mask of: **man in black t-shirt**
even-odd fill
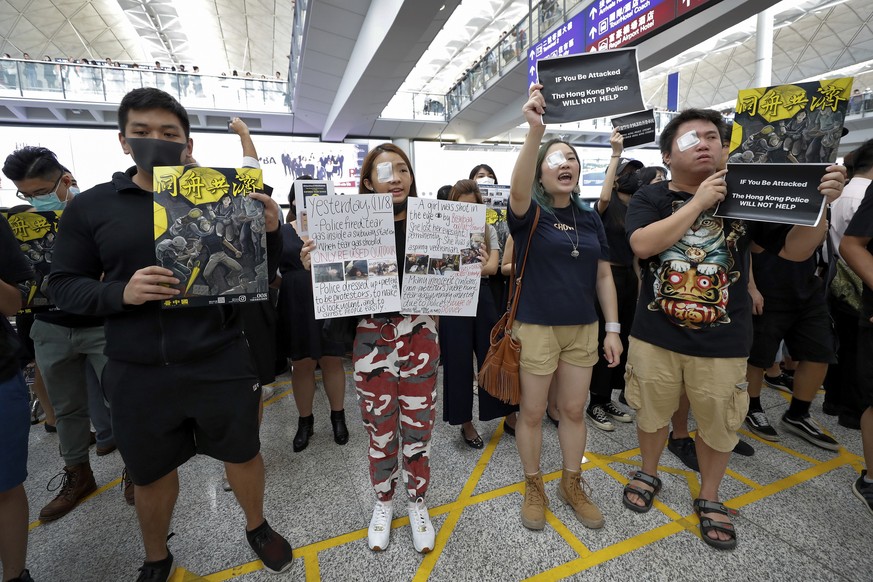
[[[839,449],[839,444],[822,430],[809,413],[810,406],[823,382],[829,365],[836,362],[835,353],[836,339],[824,292],[824,282],[817,274],[817,262],[815,256],[801,262],[789,261],[752,245],[752,260],[755,284],[762,297],[763,305],[757,304],[753,321],[754,338],[748,362],[747,375],[750,404],[745,423],[751,431],[767,441],[778,441],[780,437],[769,421],[761,405],[760,398],[766,370],[773,365],[780,343],[784,340],[792,359],[799,362],[794,378],[792,396],[789,408],[781,418],[784,429],[819,447],[835,451]]]
[[[736,533],[729,517],[737,513],[718,502],[719,489],[731,452],[738,441],[736,433],[748,408],[745,373],[751,335],[751,307],[747,287],[750,240],[788,260],[806,260],[825,237],[827,225],[786,228],[715,217],[712,209],[726,196],[725,170],[715,171],[723,157],[721,132],[724,122],[717,111],[691,109],[682,112],[664,128],[660,138],[661,155],[671,171],[672,181],[642,187],[630,202],[626,220],[628,239],[642,266],[643,280],[631,335],[626,377],[626,400],[636,410],[643,469],[636,472],[624,490],[623,505],[636,512],[648,512],[661,485],[656,470],[667,436],[669,422],[683,392],[687,395],[698,424],[696,447],[701,477],[700,497],[694,501],[704,542],[718,549],[731,549],[736,546]],[[831,201],[839,196],[845,181],[844,169],[831,165],[818,190]]]
[[[861,417],[861,427],[863,448],[866,468],[852,486],[854,494],[865,503],[867,509],[873,516],[873,481],[868,472],[873,463],[873,359],[871,355],[873,351],[873,185],[867,189],[864,199],[846,230],[839,249],[840,255],[863,281],[861,312],[858,333],[858,366],[857,385],[866,407]]]
[[[29,415],[29,395],[20,368],[20,344],[7,319],[18,311],[22,304],[21,292],[17,285],[33,278],[33,270],[21,251],[10,227],[5,219],[0,218],[0,326],[0,433],[0,530],[0,564],[5,580],[27,582],[32,580],[25,569],[28,534],[28,503],[24,485],[27,474],[28,437],[30,432]]]

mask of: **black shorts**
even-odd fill
[[[873,407],[873,358],[870,357],[873,352],[873,327],[861,325],[858,329],[858,349],[857,368],[858,372],[857,381],[857,393],[858,399],[862,406],[869,407]]]
[[[237,463],[247,462],[256,456],[260,448],[258,418],[261,389],[245,340],[241,339],[232,345],[203,359],[183,364],[159,365],[146,365],[109,360],[104,371],[103,385],[109,400],[114,436],[130,477],[135,485],[147,485],[170,473],[198,452],[224,462]]]
[[[765,370],[773,364],[781,341],[785,342],[792,360],[832,364],[836,362],[836,336],[824,297],[817,296],[802,304],[790,307],[772,300],[768,309],[768,300],[764,301],[764,311],[762,315],[753,317],[753,341],[748,364]]]

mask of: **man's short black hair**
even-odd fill
[[[18,181],[35,178],[54,180],[58,177],[59,172],[63,173],[65,170],[58,160],[54,152],[44,147],[27,146],[15,151],[6,158],[2,171],[11,181]]]
[[[118,111],[118,121],[120,133],[125,136],[125,130],[128,119],[129,110],[143,111],[144,110],[161,109],[172,113],[178,117],[184,131],[186,138],[190,137],[190,121],[186,110],[178,101],[169,94],[161,90],[150,87],[143,87],[131,91],[125,95],[120,104]]]
[[[866,173],[873,169],[873,139],[867,141],[844,157],[844,162],[849,172],[850,178],[857,172]]]
[[[675,138],[679,126],[685,122],[699,120],[708,121],[713,123],[721,136],[725,136],[725,122],[721,114],[717,111],[710,109],[702,109],[690,108],[682,111],[665,126],[660,136],[659,146],[662,154],[670,154],[673,142]]]

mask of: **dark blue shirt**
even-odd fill
[[[583,210],[573,204],[564,208],[547,209],[543,207],[531,243],[516,320],[527,323],[553,326],[562,325],[582,325],[596,322],[598,318],[595,309],[598,260],[609,260],[609,251],[602,222],[597,213],[590,210]],[[537,204],[533,200],[528,212],[521,218],[508,211],[508,224],[515,246],[515,261],[523,259]],[[571,256],[577,238],[579,256],[575,258]]]

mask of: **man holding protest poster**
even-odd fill
[[[623,491],[623,505],[639,514],[649,511],[662,485],[656,473],[671,416],[678,406],[681,394],[686,392],[698,424],[696,447],[701,476],[700,494],[694,502],[704,542],[718,549],[733,549],[736,545],[736,531],[729,518],[737,513],[719,502],[719,488],[748,405],[745,377],[751,322],[751,306],[746,286],[751,240],[787,260],[805,261],[825,237],[826,224],[810,227],[776,227],[761,223],[714,217],[712,208],[726,196],[725,170],[715,171],[723,158],[722,137],[724,121],[717,111],[688,109],[676,116],[664,129],[659,140],[663,159],[671,171],[672,180],[642,187],[630,202],[626,222],[629,241],[644,270],[641,291],[631,335],[626,378],[626,399],[636,409],[642,464]],[[830,165],[817,188],[829,202],[838,197],[845,181],[844,168]]]

